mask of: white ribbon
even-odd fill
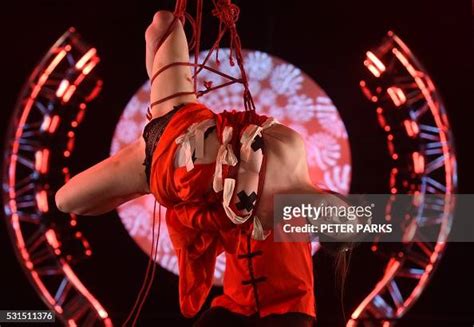
[[[232,178],[225,178],[222,184],[222,163],[234,166],[236,165],[238,161],[235,155],[232,151],[232,147],[229,143],[232,137],[232,127],[224,127],[222,144],[219,149],[218,155],[216,161],[216,168],[213,183],[213,187],[216,192],[223,190],[223,206],[227,216],[235,224],[241,224],[246,222],[252,215],[252,209],[247,215],[241,216],[237,215],[230,207],[230,203],[232,199],[235,187],[236,180]],[[278,122],[277,120],[270,116],[261,126],[251,124],[245,129],[241,139],[242,146],[240,151],[241,157],[241,160],[243,156],[247,160],[249,159],[251,143],[259,132]],[[269,234],[269,232],[265,232],[261,223],[256,216],[254,219],[254,227],[252,233],[255,239],[264,240]]]
[[[250,218],[252,213],[242,216],[236,215],[234,211],[230,207],[230,202],[232,198],[235,186],[235,179],[230,178],[226,178],[224,181],[223,204],[224,209],[227,215],[231,221],[235,224],[242,224],[246,222]],[[253,223],[252,238],[256,240],[264,240],[270,235],[271,231],[264,231],[263,226],[257,216],[254,216]]]
[[[240,152],[241,160],[248,161],[250,157],[251,149],[251,145],[256,136],[259,135],[261,136],[261,131],[271,126],[277,122],[276,118],[270,117],[260,126],[253,124],[247,126],[243,133],[240,141],[242,145]]]
[[[235,213],[230,207],[230,202],[232,198],[234,192],[235,184],[235,179],[231,178],[227,178],[224,180],[223,195],[223,206],[226,213],[230,220],[235,224],[240,224],[244,223],[250,218],[251,214],[251,212],[248,214],[244,216],[240,216],[236,214]]]
[[[267,231],[264,230],[260,220],[257,216],[254,216],[253,224],[252,237],[253,239],[258,240],[264,240],[271,234],[271,230]]]
[[[192,155],[195,150],[195,158],[203,158],[204,154],[204,134],[206,130],[216,124],[214,119],[208,119],[202,121],[198,123],[193,123],[187,130],[187,132],[179,136],[175,141],[177,144],[181,144],[184,151],[185,157],[185,162],[187,171],[194,169],[194,164],[192,159]]]
[[[222,169],[223,164],[234,166],[239,162],[233,151],[230,142],[232,138],[232,134],[233,130],[231,126],[225,126],[223,132],[222,139],[222,143],[219,148],[216,158],[216,162],[213,183],[213,188],[215,192],[219,192],[223,190]]]

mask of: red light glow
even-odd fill
[[[84,67],[83,72],[84,75],[88,75],[97,64],[100,61],[96,60],[94,60],[92,61]]]
[[[412,137],[416,137],[417,136],[419,132],[419,128],[418,124],[414,121],[410,120],[405,120],[404,122],[404,126],[406,130],[408,136]]]
[[[63,97],[70,84],[69,80],[63,79],[60,83],[56,92],[56,96],[59,98]]]
[[[372,74],[376,77],[380,77],[381,75],[380,71],[372,64],[366,60],[365,62],[364,60],[364,64]]]
[[[412,156],[413,162],[414,172],[418,174],[420,174],[424,172],[425,167],[425,163],[424,156],[422,155],[418,152],[413,152]]]
[[[76,69],[81,70],[92,57],[96,55],[97,51],[95,48],[90,48],[83,56],[83,57],[78,60],[75,66]]]
[[[54,230],[53,229],[49,229],[45,232],[45,236],[47,241],[53,248],[54,250],[59,249],[60,245],[60,243],[57,238],[57,236]]]
[[[62,98],[62,99],[65,103],[69,102],[69,101],[76,90],[77,89],[76,85],[70,85],[67,90],[64,94]]]
[[[407,101],[406,96],[402,90],[400,88],[392,86],[387,89],[387,92],[390,97],[395,105],[396,106],[398,107],[402,105]]]
[[[50,150],[48,149],[42,149],[44,150],[40,150],[35,153],[35,169],[42,174],[44,174],[48,171],[49,165],[49,160]]]
[[[367,57],[380,72],[384,72],[386,69],[385,65],[382,62],[377,56],[370,51],[367,51],[366,54]]]
[[[105,310],[100,304],[82,283],[76,275],[68,264],[63,263],[62,269],[69,280],[77,289],[92,305],[95,309],[99,315],[102,319],[108,318],[108,314]]]
[[[49,211],[48,201],[47,197],[47,193],[46,190],[42,190],[36,193],[36,199],[37,205],[39,210],[44,213]]]

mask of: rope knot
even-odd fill
[[[203,83],[206,89],[208,89],[212,88],[213,82],[214,81],[204,81],[204,83]]]
[[[232,4],[230,0],[219,0],[215,3],[215,7],[212,11],[213,16],[217,17],[220,21],[230,28],[234,26],[239,17],[240,11],[239,7],[234,4]]]

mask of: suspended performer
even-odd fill
[[[56,194],[56,204],[60,211],[82,215],[99,215],[114,209],[125,202],[150,193],[154,195],[158,203],[166,207],[166,221],[171,240],[178,258],[180,308],[184,316],[193,317],[200,311],[212,286],[216,257],[225,251],[226,261],[222,294],[214,299],[209,310],[205,311],[197,321],[195,326],[213,326],[231,322],[238,325],[313,326],[315,319],[315,306],[311,246],[310,242],[273,242],[273,195],[281,193],[290,194],[321,194],[321,190],[311,183],[303,140],[297,132],[269,117],[257,114],[254,110],[240,54],[240,42],[235,31],[235,7],[228,1],[215,1],[214,14],[230,33],[237,63],[241,67],[242,78],[237,81],[244,85],[245,111],[226,111],[216,114],[198,101],[199,93],[195,86],[196,72],[204,66],[189,64],[189,49],[183,26],[184,14],[182,3],[178,2],[176,12],[158,11],[146,31],[146,67],[151,83],[150,104],[143,136],[114,155],[73,177]]]

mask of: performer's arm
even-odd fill
[[[141,138],[121,150],[116,154],[104,160],[73,177],[57,192],[55,198],[58,209],[67,213],[73,213],[83,215],[99,215],[114,209],[121,204],[135,198],[149,193],[145,172],[143,164],[145,153],[144,149],[145,145],[143,138]]]

